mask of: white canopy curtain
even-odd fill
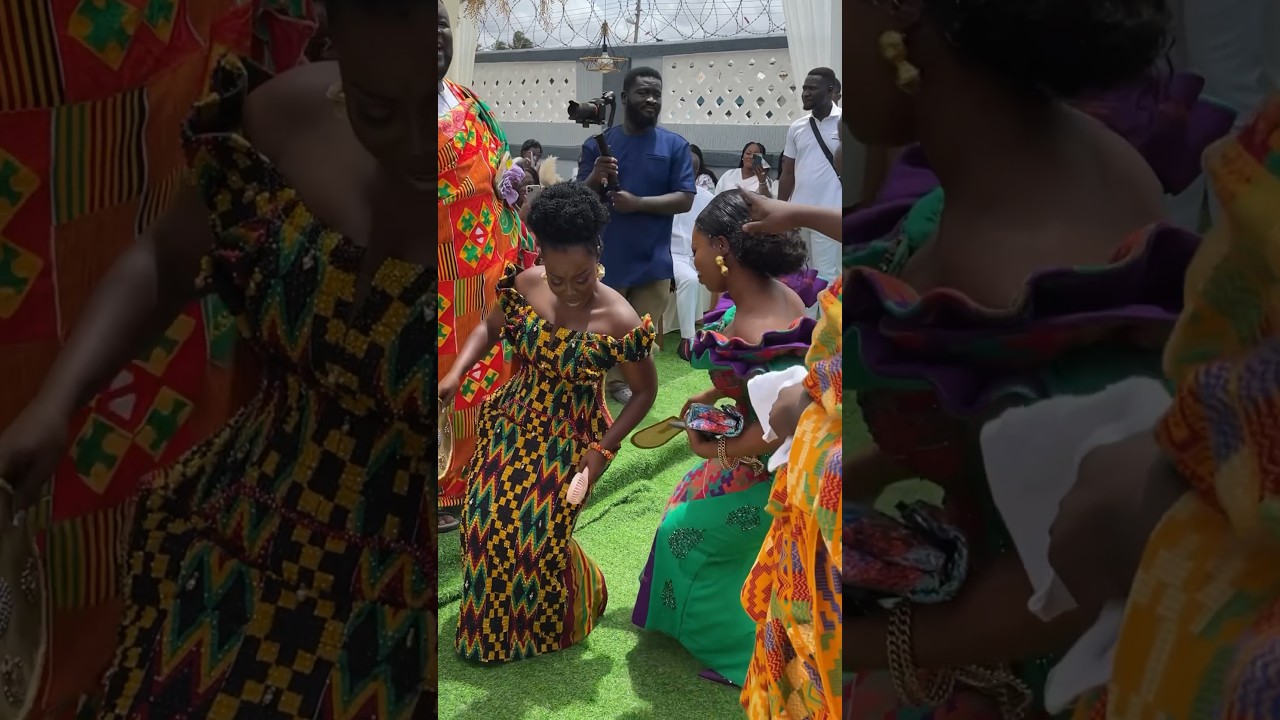
[[[471,88],[473,81],[478,30],[474,20],[463,16],[459,0],[443,0],[451,21],[454,53],[451,65],[446,75],[447,78],[464,87]]]
[[[801,84],[807,72],[817,67],[829,67],[840,77],[842,63],[841,46],[842,6],[838,0],[783,0],[783,4],[788,50],[797,87]]]
[[[842,25],[842,6],[839,0],[783,0],[783,4],[788,50],[797,88],[802,83],[806,73],[810,70],[819,67],[828,67],[835,71],[837,78],[841,76],[842,60],[842,47],[840,33]],[[846,144],[843,156],[845,168],[850,168],[861,162],[862,154],[859,148]],[[853,174],[847,171],[841,172],[846,198],[856,197],[856,188],[859,184]],[[847,143],[849,135],[842,129],[842,143]],[[842,98],[841,105],[846,103],[848,98]]]

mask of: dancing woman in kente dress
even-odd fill
[[[314,31],[307,0],[177,0],[119,5],[124,14],[108,11],[112,5],[51,0],[0,0],[0,195],[0,377],[0,429],[24,434],[15,421],[36,395],[52,367],[52,359],[113,260],[135,247],[138,235],[167,208],[186,168],[180,133],[182,118],[205,92],[210,64],[225,51],[236,52],[281,73],[302,61],[301,50]],[[114,554],[101,551],[126,541],[133,497],[144,478],[170,464],[223,425],[254,391],[257,378],[246,352],[237,352],[234,321],[219,301],[207,297],[186,306],[163,335],[157,330],[133,367],[121,369],[81,405],[65,408],[63,432],[77,438],[70,448],[56,439],[46,467],[31,468],[31,475],[53,484],[52,512],[35,512],[51,598],[45,682],[31,715],[36,718],[77,705],[83,693],[95,690],[110,659],[121,610],[119,574]]]
[[[89,303],[39,396],[0,441],[0,474],[29,491],[48,477],[40,470],[64,451],[66,409],[79,406],[131,363],[193,298],[217,293],[261,363],[263,381],[248,404],[212,437],[156,476],[140,494],[123,560],[123,615],[97,718],[275,718],[404,720],[435,708],[437,625],[436,486],[429,465],[437,410],[430,382],[436,375],[436,253],[424,234],[435,211],[434,147],[413,141],[429,132],[419,111],[433,85],[423,74],[430,9],[409,0],[329,0],[327,10],[340,61],[309,63],[273,78],[229,55],[215,65],[206,95],[181,129],[190,175],[177,185],[175,201],[112,268]]]
[[[742,228],[751,219],[749,202],[741,189],[718,194],[696,219],[693,242],[694,262],[701,283],[714,293],[724,292],[735,303],[726,310],[707,315],[705,328],[680,349],[694,368],[707,371],[713,386],[688,402],[712,404],[729,398],[747,420],[742,434],[721,443],[689,431],[690,448],[703,460],[678,483],[670,496],[645,568],[633,616],[634,624],[673,636],[709,669],[705,677],[742,686],[753,649],[756,624],[738,599],[770,526],[770,517],[766,513],[772,477],[763,462],[782,441],[766,441],[747,394],[747,380],[758,374],[803,365],[814,325],[800,296],[778,278],[797,272],[805,263],[805,247],[798,234],[750,234]]]
[[[456,393],[462,374],[502,339],[512,345],[516,364],[513,377],[483,404],[477,428],[477,451],[464,473],[468,486],[460,537],[463,555],[463,594],[455,647],[461,658],[479,662],[518,660],[570,647],[586,638],[605,609],[607,594],[603,574],[571,535],[583,504],[568,501],[570,480],[582,469],[594,487],[630,432],[645,417],[657,394],[657,376],[650,352],[656,336],[650,318],[641,319],[622,296],[599,281],[607,270],[600,265],[601,235],[610,215],[595,192],[576,182],[549,187],[531,206],[527,221],[539,240],[543,264],[521,272],[512,264],[498,289],[498,308],[468,338],[453,369],[438,385],[442,403]],[[616,421],[611,418],[603,395],[605,373],[617,365],[634,393]]]

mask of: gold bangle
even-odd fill
[[[956,681],[984,692],[995,699],[1001,710],[1002,718],[1009,720],[1023,720],[1029,713],[1034,697],[1033,691],[1023,680],[1016,675],[1008,665],[974,665],[962,668],[955,673]]]
[[[731,470],[736,469],[740,463],[736,458],[730,465],[730,461],[726,456],[726,444],[727,440],[723,435],[718,438],[717,451],[718,459],[723,468]]]
[[[747,458],[733,458],[731,459],[726,456],[726,450],[727,438],[724,436],[719,436],[717,446],[717,458],[722,466],[726,469],[732,470],[744,464],[758,471],[765,469],[765,465],[758,459],[753,457]]]
[[[952,670],[922,672],[916,667],[912,651],[911,631],[912,611],[910,603],[903,602],[890,612],[887,640],[887,657],[895,690],[904,702],[911,706],[936,707],[945,703],[955,691],[957,685],[965,685],[992,697],[1000,707],[1002,720],[1021,720],[1027,716],[1033,700],[1033,691],[1006,665],[972,665]],[[929,678],[925,688],[920,685],[921,675]]]
[[[927,686],[922,688],[920,682],[921,673],[915,665],[912,643],[912,604],[904,601],[890,611],[888,630],[886,636],[886,652],[891,676],[895,690],[904,702],[912,706],[936,707],[945,703],[953,693],[956,682],[955,674],[948,671],[927,672],[928,681]]]

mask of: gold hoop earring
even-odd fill
[[[897,74],[896,83],[900,90],[908,94],[915,94],[919,89],[921,78],[920,70],[909,62],[904,34],[897,31],[888,31],[880,36],[880,47],[883,57],[889,62],[895,66]]]
[[[729,273],[729,269],[726,264],[723,256],[718,255],[715,259],[717,265],[722,276],[727,276]]]
[[[597,272],[596,274],[597,280],[602,280],[605,276],[606,271],[604,264],[598,264],[597,268]]]

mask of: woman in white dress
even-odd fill
[[[746,192],[754,192],[769,198],[775,197],[773,181],[769,179],[767,169],[755,167],[753,159],[755,154],[766,155],[766,148],[759,142],[749,142],[744,148],[741,155],[739,168],[728,171],[720,178],[715,187],[715,194],[720,194],[731,189],[740,189]]]

